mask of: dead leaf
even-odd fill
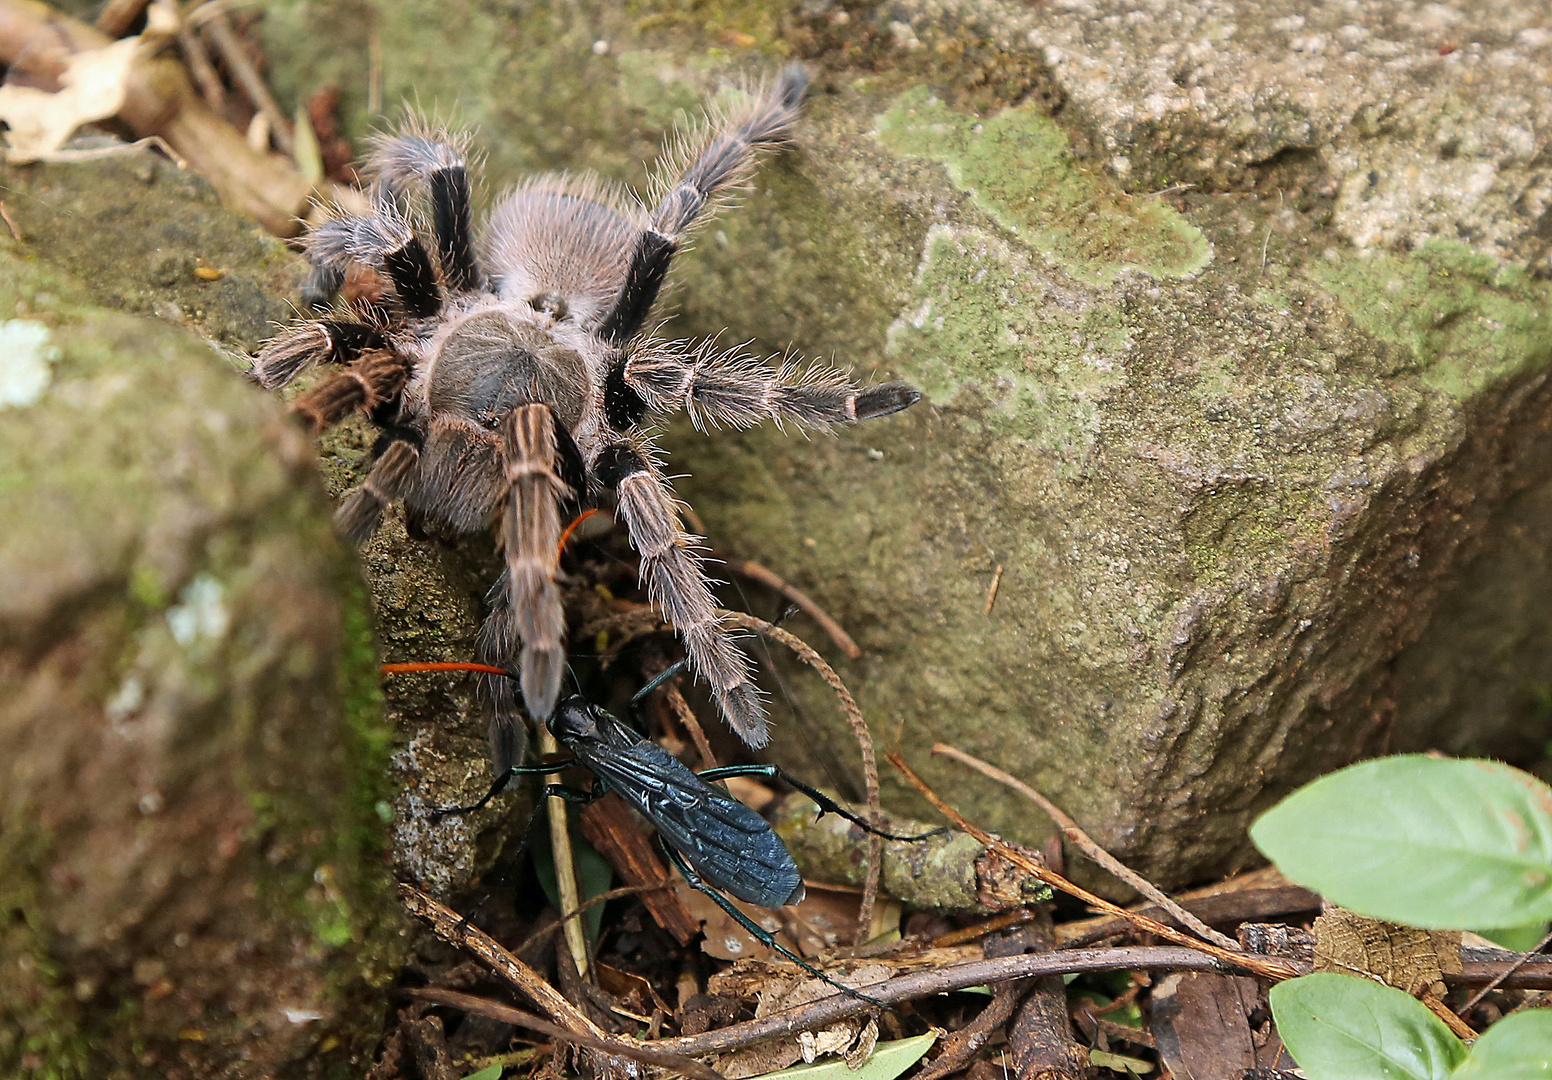
[[[58,151],[80,125],[115,116],[123,105],[131,69],[143,45],[139,36],[118,40],[104,47],[71,54],[59,79],[62,88],[52,93],[32,87],[13,84],[0,86],[0,119],[9,124],[7,159],[14,164],[41,160]]]

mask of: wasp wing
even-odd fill
[[[775,908],[790,901],[801,885],[801,877],[789,852],[764,819],[724,791],[709,784],[654,743],[640,740],[627,747],[594,744],[587,747],[584,762],[613,790],[651,822],[665,842],[679,852],[707,883],[747,902]]]

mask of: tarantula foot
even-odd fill
[[[889,415],[906,409],[920,400],[921,393],[906,382],[891,382],[867,388],[856,396],[856,420],[870,419]]]
[[[770,736],[766,711],[760,692],[754,683],[746,681],[725,690],[713,690],[713,698],[720,711],[738,736],[749,746],[756,749],[763,747],[769,742]]]
[[[349,495],[337,509],[334,516],[336,528],[354,544],[360,545],[372,536],[378,526],[383,508],[383,503],[360,488]]]
[[[543,648],[525,645],[522,655],[520,669],[520,681],[524,703],[530,714],[542,724],[553,713],[559,693],[565,664],[563,651],[559,649]]]

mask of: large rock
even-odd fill
[[[234,366],[188,332],[151,319],[104,310],[71,278],[36,264],[28,245],[0,240],[0,727],[0,912],[0,1074],[70,1077],[359,1077],[381,1033],[381,994],[402,953],[402,919],[383,857],[386,742],[365,593],[354,565],[333,536],[308,444],[275,403],[241,381]],[[8,184],[12,211],[31,200]]]
[[[940,738],[992,759],[1041,787],[1122,855],[1167,884],[1230,868],[1252,855],[1243,828],[1257,810],[1315,773],[1387,745],[1499,746],[1533,733],[1530,687],[1552,681],[1552,631],[1544,605],[1548,567],[1519,538],[1548,532],[1549,408],[1545,218],[1552,191],[1546,148],[1552,58],[1541,4],[1369,4],[1359,16],[1249,0],[859,5],[352,5],[272,4],[267,48],[290,95],[331,73],[352,93],[358,132],[371,50],[379,45],[385,100],[451,106],[481,126],[493,188],[529,169],[590,166],[634,182],[674,118],[732,67],[765,69],[796,52],[820,75],[796,151],[766,168],[742,208],[719,219],[677,271],[680,334],[722,329],[918,382],[928,400],[905,415],[811,442],[762,431],[705,439],[678,428],[668,442],[716,542],[763,561],[820,598],[862,642],[867,659],[844,670],[874,725],[984,824],[1033,842],[1047,829],[1024,806],[925,757]],[[792,764],[843,756],[849,740],[818,684],[796,679],[802,712],[824,726],[820,741],[780,725],[774,752]]]

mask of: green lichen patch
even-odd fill
[[[1079,167],[1063,130],[1034,106],[1013,107],[984,120],[948,107],[924,86],[902,92],[876,121],[875,134],[884,145],[900,153],[943,161],[955,186],[970,194],[985,212],[1081,281],[1108,282],[1125,269],[1139,270],[1160,278],[1184,278],[1203,269],[1211,260],[1211,248],[1204,236],[1173,209],[1156,200],[1132,197],[1102,177]]]
[[[1066,291],[1034,274],[1026,258],[1006,244],[986,234],[936,226],[930,231],[918,279],[918,297],[889,330],[888,353],[935,405],[978,404],[977,420],[999,434],[1011,436],[1056,459],[1063,475],[1076,473],[1094,439],[1098,424],[1097,401],[1124,379],[1122,357],[1130,337],[1119,308]]]
[[[1507,267],[1456,242],[1434,239],[1407,255],[1351,256],[1310,266],[1309,275],[1335,295],[1362,329],[1379,339],[1402,347],[1413,359],[1425,384],[1457,399],[1468,400],[1499,380],[1544,366],[1552,356],[1552,286],[1533,280],[1519,268]]]

